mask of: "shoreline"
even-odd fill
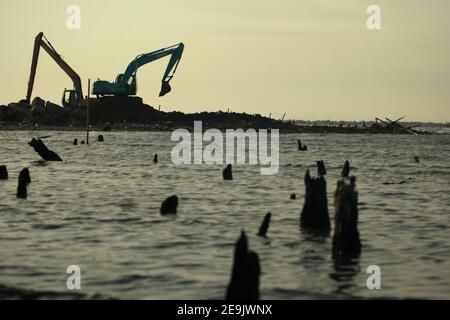
[[[412,127],[403,127],[398,121],[389,123],[378,119],[373,123],[339,123],[327,124],[313,123],[309,125],[299,124],[292,120],[278,120],[258,114],[251,114],[227,111],[188,113],[174,111],[170,112],[161,111],[143,103],[138,99],[131,97],[107,97],[95,100],[89,108],[90,126],[92,131],[171,131],[181,128],[192,130],[196,121],[202,121],[203,130],[214,128],[223,131],[230,129],[253,129],[257,130],[266,129],[278,129],[280,133],[351,134],[411,134],[415,135],[434,134],[430,132],[417,130]],[[4,106],[0,106],[0,130],[7,131],[86,131],[86,108],[64,108],[36,97],[31,104],[22,101]]]
[[[403,134],[409,133],[389,128],[371,128],[349,127],[320,125],[314,126],[305,126],[282,122],[279,126],[273,125],[269,126],[260,126],[250,123],[243,125],[232,125],[229,123],[220,124],[216,123],[207,123],[203,122],[203,129],[206,130],[214,128],[224,132],[226,129],[242,129],[244,130],[253,129],[257,130],[262,129],[266,129],[270,130],[277,129],[282,133],[286,134],[293,133],[316,134]],[[193,131],[194,123],[189,124],[187,123],[157,122],[148,124],[134,123],[128,123],[114,124],[108,123],[94,124],[90,126],[90,131],[103,132],[170,132],[182,128]],[[16,124],[0,123],[0,131],[68,131],[75,132],[86,131],[86,126],[74,125],[42,125],[34,123],[22,123]],[[422,135],[431,135],[436,133],[425,131],[416,133]]]

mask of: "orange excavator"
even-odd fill
[[[73,89],[64,89],[62,100],[62,105],[67,108],[72,107],[77,107],[81,105],[83,99],[82,84],[80,77],[63,59],[60,55],[46,38],[42,32],[40,32],[35,39],[31,68],[26,99],[26,103],[30,103],[30,101],[33,89],[36,72],[40,49],[42,47],[49,55],[73,81]]]

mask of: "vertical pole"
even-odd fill
[[[89,134],[90,116],[90,79],[88,79],[88,90],[87,101],[86,118],[86,131],[87,135],[86,139],[86,143],[89,144]]]

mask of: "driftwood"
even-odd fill
[[[45,145],[41,139],[34,139],[34,137],[30,143],[29,141],[29,145],[33,147],[36,152],[46,161],[62,161],[62,160],[55,152],[48,149]]]
[[[175,214],[177,213],[178,201],[178,197],[175,195],[166,199],[162,204],[160,209],[160,213],[163,214]]]
[[[377,117],[375,119],[375,123],[373,124],[371,129],[388,129],[393,133],[403,133],[417,135],[426,133],[427,132],[423,132],[416,130],[415,131],[412,127],[410,128],[406,128],[402,126],[399,122],[404,118],[404,116],[400,118],[395,120],[388,119],[390,118],[385,118],[386,122],[381,119]]]
[[[263,220],[263,221],[260,227],[257,235],[261,237],[266,237],[266,235],[268,231],[270,225],[271,219],[271,212],[267,213]]]
[[[358,194],[355,190],[356,185],[356,181],[355,177],[348,178],[348,174],[347,176],[338,181],[336,190],[334,196],[334,205],[335,209],[334,224],[333,249],[333,257],[349,257],[359,255],[361,251],[361,245],[358,228]],[[343,171],[347,172],[345,168],[348,162],[347,161]]]
[[[260,270],[259,257],[255,252],[249,251],[247,238],[245,233],[243,230],[240,237],[235,245],[234,258],[231,279],[226,291],[226,300],[259,300],[259,284]]]
[[[306,172],[304,181],[306,189],[305,196],[305,200],[300,218],[300,227],[305,230],[329,232],[331,227],[328,210],[326,185],[326,181],[323,176],[327,173],[323,161],[317,161],[318,177],[316,178],[311,177],[308,169]]]

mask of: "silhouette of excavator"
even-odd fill
[[[173,77],[175,73],[182,56],[184,46],[183,42],[179,44],[152,52],[139,55],[128,65],[124,73],[118,75],[114,83],[102,80],[94,81],[92,93],[98,97],[107,95],[122,96],[131,96],[136,95],[137,87],[136,74],[139,68],[158,59],[171,55],[171,57],[163,77],[161,89],[159,96],[163,96],[171,91],[171,87],[169,83]]]
[[[83,99],[82,84],[80,77],[64,60],[47,39],[41,31],[35,38],[35,42],[34,47],[32,61],[27,93],[25,101],[30,104],[34,83],[40,50],[41,46],[58,65],[73,81],[73,89],[65,89],[63,93],[62,104],[65,107],[76,107],[81,105]]]
[[[175,73],[181,58],[184,48],[184,43],[179,44],[152,52],[139,55],[130,63],[124,73],[118,75],[114,83],[101,80],[94,82],[92,93],[98,97],[110,95],[124,97],[132,96],[136,95],[137,86],[136,75],[138,69],[142,66],[167,56],[172,55],[162,79],[161,90],[159,96],[162,97],[171,91],[170,82]],[[64,89],[62,100],[63,107],[78,107],[86,104],[86,100],[83,95],[81,78],[64,60],[44,35],[41,31],[35,38],[30,75],[28,84],[28,88],[25,102],[30,103],[35,79],[40,50],[41,46],[49,55],[73,81],[73,89]]]

